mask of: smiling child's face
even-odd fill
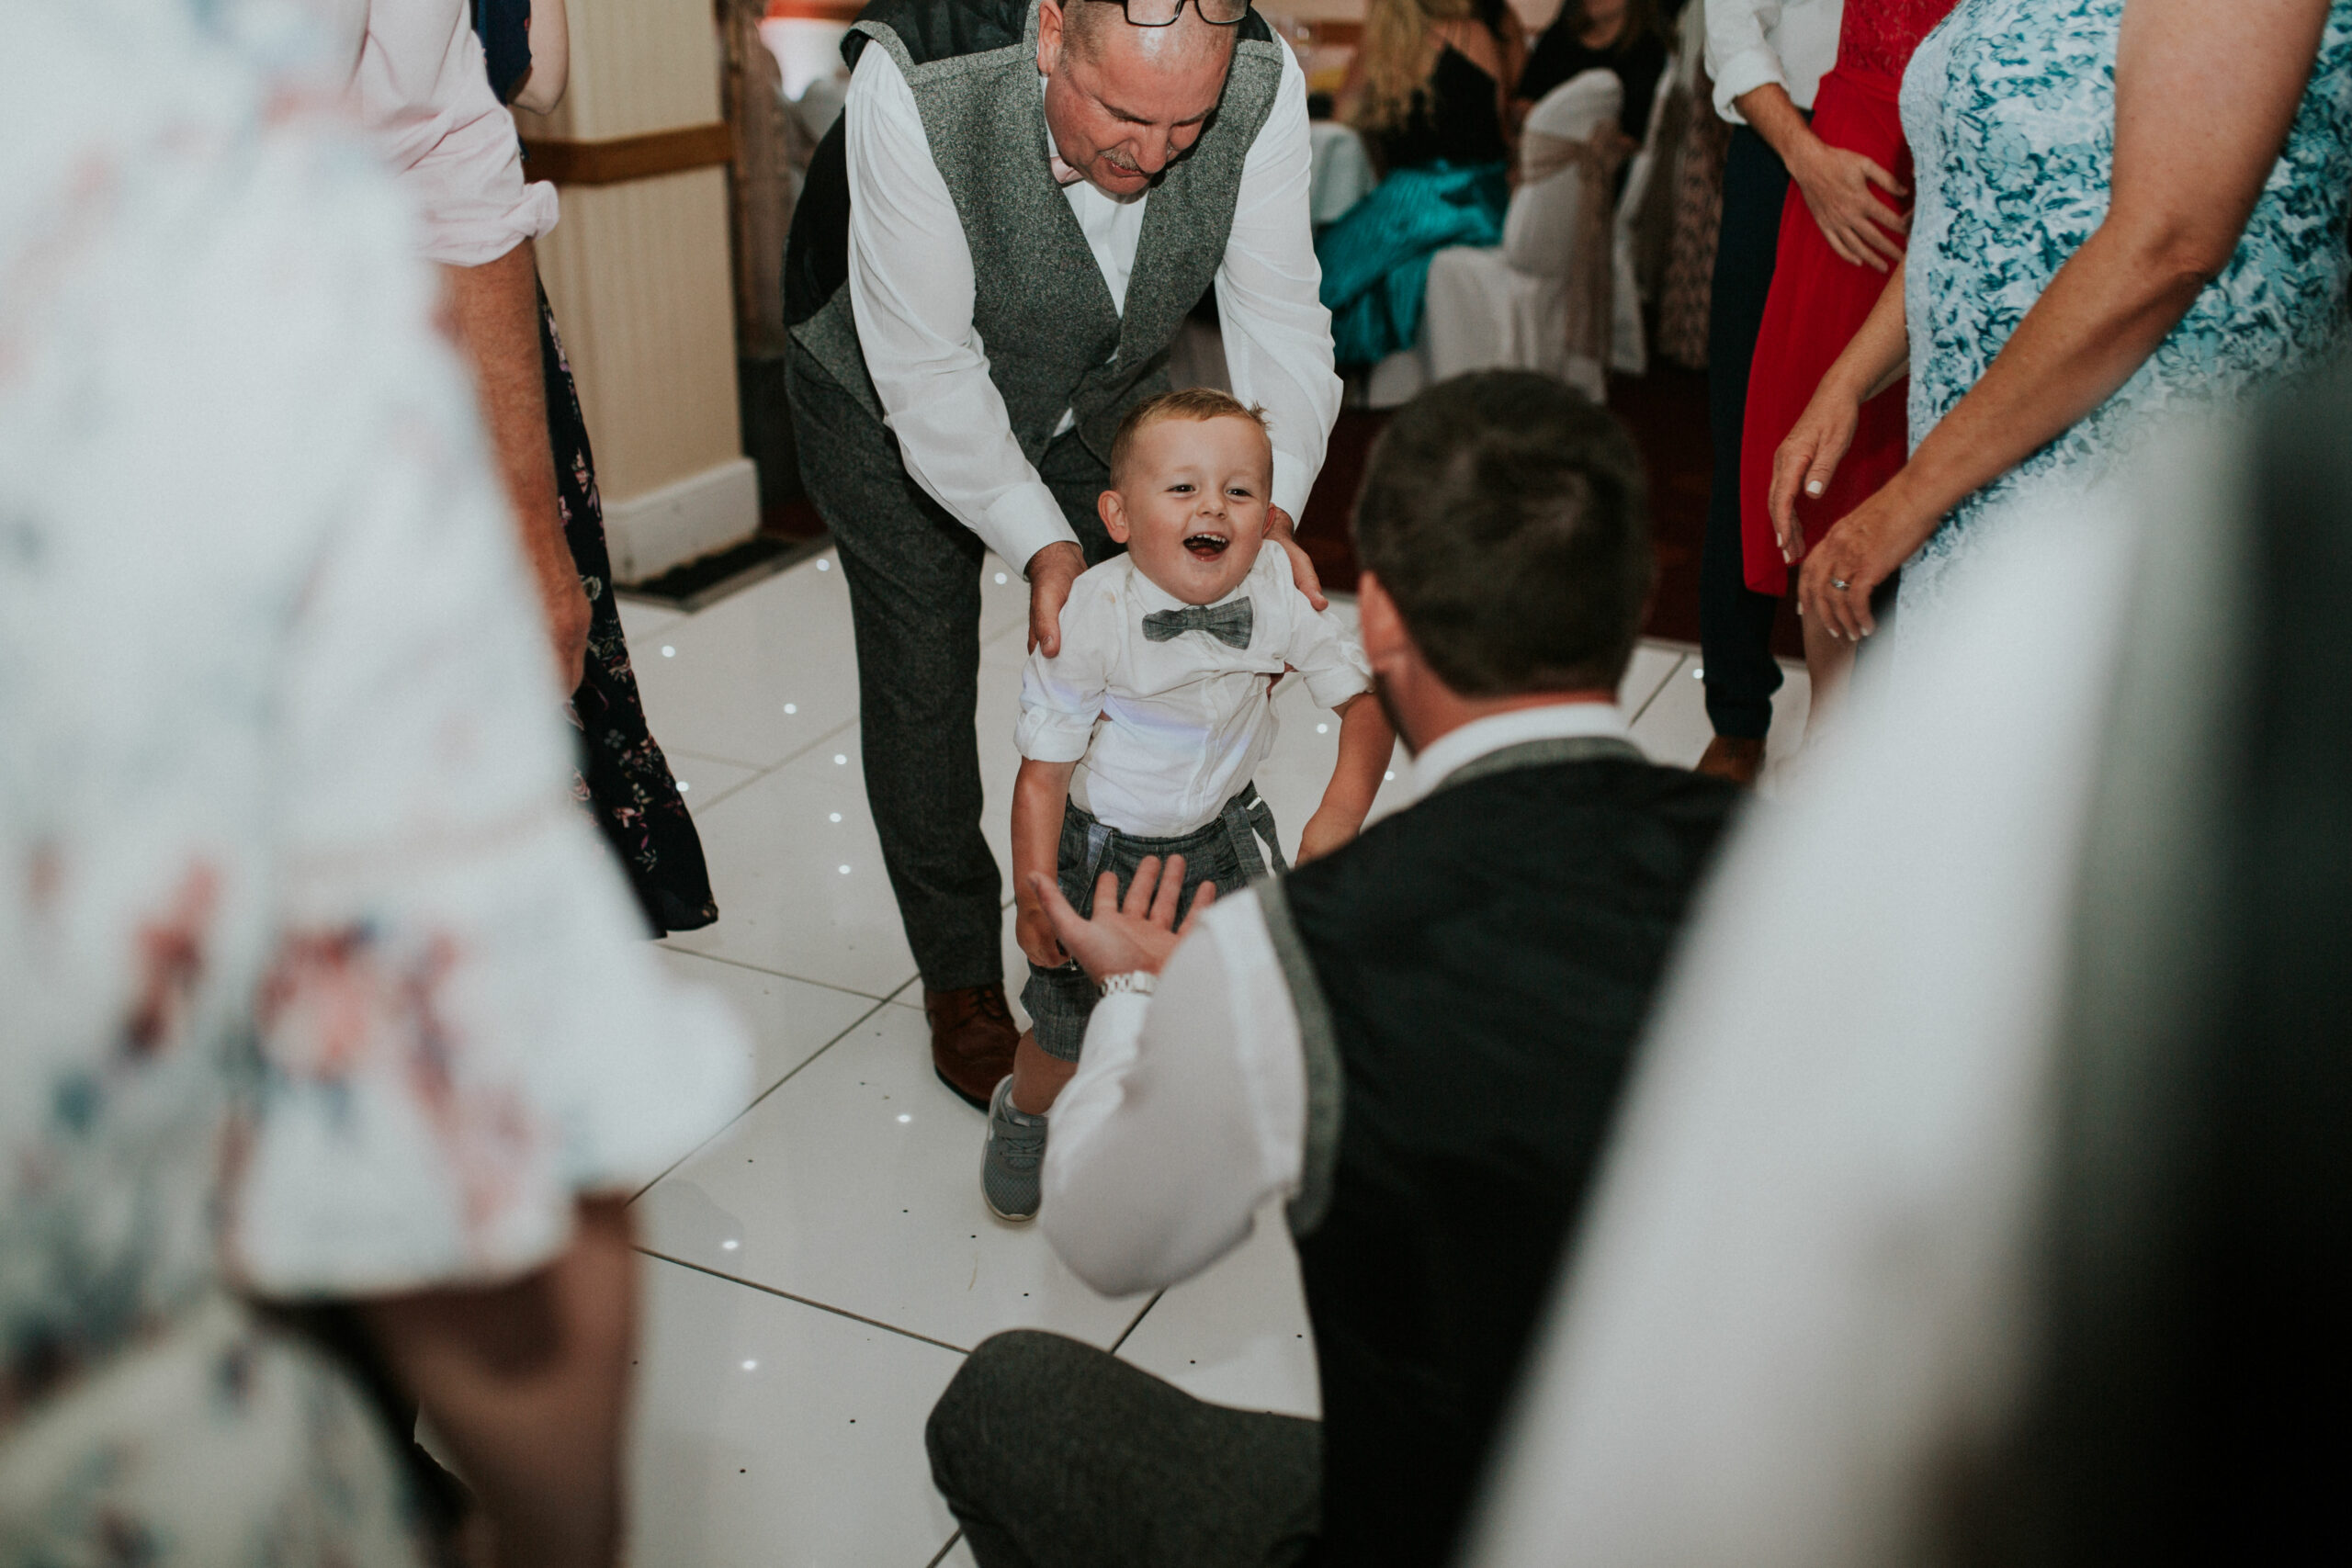
[[[1125,544],[1136,567],[1157,586],[1188,604],[1211,604],[1231,594],[1249,574],[1264,538],[1272,467],[1270,443],[1263,428],[1252,420],[1228,415],[1203,420],[1176,416],[1157,419],[1135,432],[1121,471],[1101,499],[1101,514],[1113,539]]]

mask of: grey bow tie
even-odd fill
[[[1188,631],[1202,631],[1239,650],[1248,649],[1254,626],[1252,603],[1248,595],[1213,606],[1186,606],[1180,609],[1152,612],[1143,618],[1145,638],[1152,642],[1166,642]]]

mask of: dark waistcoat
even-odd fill
[[[1317,1560],[1335,1564],[1444,1564],[1451,1551],[1590,1177],[1670,948],[1736,797],[1728,784],[1646,762],[1620,741],[1540,741],[1476,761],[1429,799],[1367,830],[1356,843],[1261,890],[1306,1040],[1309,1099],[1306,1182],[1291,1211],[1318,1357],[1325,1427],[1324,1531]]]
[[[1121,316],[1066,196],[1051,176],[1036,57],[1036,0],[877,0],[865,9],[842,47],[852,66],[869,44],[888,50],[910,83],[933,155],[956,208],[976,275],[973,319],[1016,439],[1035,464],[1068,409],[1085,445],[1104,461],[1125,410],[1167,387],[1168,351],[1186,314],[1210,287],[1226,251],[1247,155],[1272,107],[1280,79],[1283,51],[1254,10],[1238,24],[1234,57],[1219,105],[1198,141],[1151,188]],[[795,214],[786,264],[786,318],[792,337],[879,421],[883,412],[867,374],[846,281],[849,207],[843,123],[837,122],[818,148]]]

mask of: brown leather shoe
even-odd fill
[[[944,991],[924,988],[924,1009],[931,1029],[934,1071],[943,1083],[972,1107],[985,1112],[996,1085],[1012,1072],[1015,1049],[1019,1039],[1001,983]]]
[[[1744,788],[1753,788],[1764,762],[1765,744],[1763,739],[1716,736],[1712,739],[1694,769],[1696,773],[1724,779]]]

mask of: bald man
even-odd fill
[[[795,218],[786,260],[787,385],[805,484],[839,545],[856,626],[865,785],[906,932],[922,976],[936,1073],[976,1109],[1010,1070],[1016,1034],[1001,987],[1001,875],[981,830],[982,788],[975,731],[981,563],[990,548],[1030,583],[1029,647],[1058,650],[1060,609],[1077,575],[1116,551],[1095,513],[1114,432],[1128,407],[1169,388],[1168,354],[1188,311],[1215,287],[1232,391],[1268,411],[1274,450],[1273,525],[1310,599],[1324,601],[1290,530],[1317,475],[1341,396],[1309,229],[1309,154],[1304,76],[1288,49],[1238,0],[876,0],[842,45],[854,73],[842,118],[819,148]]]

